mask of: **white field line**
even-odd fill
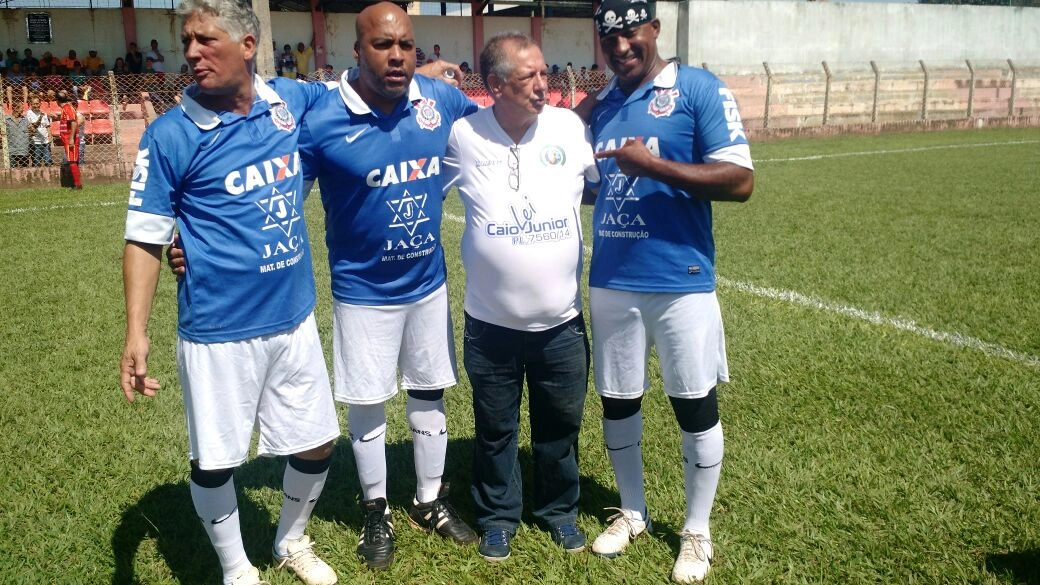
[[[100,202],[87,202],[75,204],[60,204],[38,207],[19,208],[4,210],[0,210],[0,215],[13,215],[27,213],[34,213],[57,210],[82,208],[89,207],[104,207],[116,205],[126,205],[125,199],[120,201]]]
[[[904,317],[888,317],[880,313],[819,299],[791,291],[762,287],[749,283],[729,280],[718,275],[717,282],[721,286],[768,299],[782,301],[797,305],[855,318],[877,325],[888,327],[907,332],[948,345],[976,350],[986,355],[1003,358],[1033,367],[1040,367],[1040,357],[1035,356],[1013,350],[1000,345],[958,333],[940,331],[921,326],[912,320]]]
[[[909,148],[841,153],[835,153],[797,157],[765,159],[754,159],[754,163],[809,161],[835,158],[869,156],[951,149],[1020,145],[1039,144],[1040,140],[1021,140],[1017,141],[942,145]]]
[[[888,317],[880,313],[818,299],[796,292],[758,286],[747,282],[735,281],[717,275],[718,286],[735,290],[768,299],[786,302],[796,305],[850,317],[877,325],[907,332],[947,345],[975,350],[987,355],[1003,358],[1033,367],[1040,367],[1040,358],[1010,349],[1000,345],[962,334],[940,331],[921,326],[912,320],[904,317]],[[443,217],[458,223],[464,223],[466,218],[444,212]],[[585,247],[585,254],[591,254],[591,248]]]

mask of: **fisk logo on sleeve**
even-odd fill
[[[730,132],[729,137],[730,141],[734,141],[738,138],[746,138],[741,118],[735,98],[730,90],[723,87],[718,90],[719,94],[724,100],[722,104],[724,110],[728,128]]]
[[[146,148],[139,151],[136,158],[130,188],[131,189],[129,197],[128,206],[139,207],[143,204],[143,200],[139,195],[145,188],[148,176],[149,158],[149,149]]]

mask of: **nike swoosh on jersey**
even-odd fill
[[[345,140],[348,144],[354,142],[362,134],[367,130],[364,128],[351,135],[345,136]]]

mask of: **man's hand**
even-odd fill
[[[594,94],[588,94],[573,110],[582,120],[587,125],[591,123],[591,118],[593,110],[597,102],[596,95]]]
[[[463,73],[457,64],[439,59],[433,62],[428,63],[416,69],[416,73],[432,79],[438,79],[450,84],[455,87],[459,87],[459,84],[463,77]]]
[[[186,272],[186,260],[183,249],[180,246],[180,238],[179,234],[174,237],[173,243],[167,249],[166,254],[168,265],[171,271],[179,280],[183,278]]]
[[[595,153],[596,159],[612,158],[616,161],[620,170],[626,175],[630,177],[646,176],[656,158],[640,140],[629,139],[621,148]]]
[[[158,379],[147,377],[147,358],[149,353],[150,343],[147,336],[128,336],[123,352],[120,365],[120,381],[122,390],[127,401],[132,403],[138,394],[151,397],[155,396],[160,384]]]

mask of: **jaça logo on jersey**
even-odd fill
[[[281,180],[295,176],[300,172],[299,152],[295,152],[290,155],[284,155],[256,164],[252,164],[242,169],[233,171],[225,176],[225,188],[230,195],[240,195],[247,191],[274,183]]]
[[[427,194],[412,194],[406,189],[402,197],[386,201],[394,216],[389,224],[389,228],[402,228],[407,234],[407,238],[398,238],[386,240],[384,251],[400,251],[414,249],[436,241],[434,235],[430,232],[415,234],[417,228],[431,219],[424,209],[428,198]]]
[[[277,188],[272,188],[271,196],[259,199],[256,204],[265,214],[264,226],[260,227],[262,231],[277,229],[287,237],[283,239],[279,239],[275,244],[265,243],[262,258],[266,259],[285,254],[297,252],[303,243],[302,235],[292,233],[295,225],[301,218],[296,206],[297,198],[296,190],[285,193],[279,192]]]

